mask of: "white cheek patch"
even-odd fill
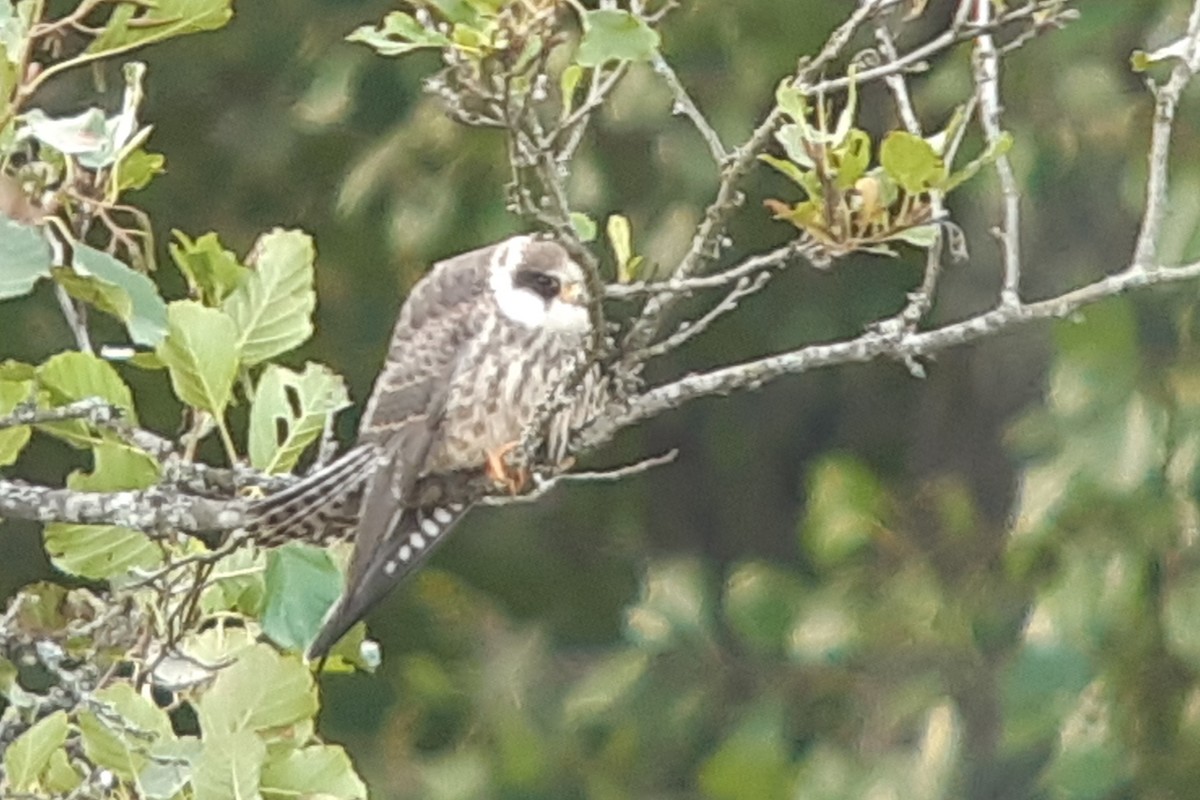
[[[540,327],[547,322],[547,309],[543,300],[530,291],[522,289],[515,289],[510,282],[508,286],[502,286],[494,292],[496,301],[501,311],[508,319],[527,327]]]
[[[564,302],[556,298],[550,304],[544,315],[544,325],[547,330],[565,333],[586,333],[590,328],[590,321],[588,309],[582,306]]]

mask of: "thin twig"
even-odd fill
[[[676,448],[671,451],[630,464],[608,470],[584,472],[565,472],[546,478],[533,477],[536,483],[535,488],[525,494],[489,496],[482,498],[479,503],[486,506],[501,506],[526,503],[538,500],[562,483],[595,482],[613,482],[646,472],[651,469],[674,462],[680,453]]]
[[[653,69],[662,77],[673,96],[672,113],[687,116],[705,142],[715,163],[719,166],[724,164],[727,154],[718,134],[693,101],[674,70],[661,54],[656,52],[651,62]]]
[[[717,304],[698,319],[685,321],[675,333],[660,341],[628,356],[628,361],[634,363],[648,361],[666,354],[682,346],[703,333],[719,318],[735,310],[742,299],[762,289],[769,282],[772,272],[762,272],[752,278],[748,276],[742,277],[728,294]]]
[[[721,288],[745,276],[766,270],[784,268],[797,256],[807,255],[809,251],[797,240],[773,251],[748,258],[743,262],[721,272],[705,276],[683,279],[673,277],[665,281],[647,282],[643,281],[626,284],[610,284],[605,286],[606,299],[626,300],[653,293],[674,293],[689,294],[706,289]]]
[[[1156,261],[1160,231],[1167,207],[1170,142],[1176,111],[1182,94],[1197,67],[1197,59],[1200,54],[1200,0],[1196,0],[1190,12],[1182,56],[1174,65],[1165,86],[1151,88],[1155,96],[1155,110],[1148,161],[1147,198],[1130,270],[1143,270]]]
[[[1013,169],[1006,153],[1000,153],[995,160],[994,167],[1000,183],[1003,207],[1003,220],[996,233],[1001,244],[1004,270],[1000,299],[1003,306],[1020,304],[1021,257],[1020,240],[1020,194]],[[989,147],[996,147],[1004,134],[1000,119],[1002,113],[999,88],[999,59],[995,43],[990,33],[982,33],[976,40],[974,59],[974,71],[980,110],[979,120]],[[975,0],[975,22],[978,29],[985,30],[992,19],[992,0]]]

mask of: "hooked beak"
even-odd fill
[[[559,294],[560,299],[569,304],[581,306],[585,305],[586,293],[585,287],[579,282],[571,282],[564,283]]]

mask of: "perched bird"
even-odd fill
[[[262,499],[252,513],[259,519],[255,526],[275,533],[275,539],[328,537],[353,526],[355,542],[343,595],[329,613],[307,653],[311,659],[324,655],[356,621],[427,557],[479,497],[480,476],[496,491],[519,492],[528,476],[507,469],[504,455],[519,443],[538,410],[556,392],[569,391],[566,401],[555,405],[544,432],[543,462],[558,465],[566,460],[570,434],[599,411],[604,389],[595,369],[587,371],[577,386],[567,387],[586,354],[592,332],[585,273],[560,244],[531,236],[519,236],[440,262],[415,285],[400,312],[387,355],[362,418],[356,447],[286,491]]]

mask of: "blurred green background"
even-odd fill
[[[732,398],[706,399],[626,433],[589,462],[612,465],[678,446],[678,462],[616,485],[563,487],[533,507],[476,512],[424,570],[369,618],[386,656],[379,673],[324,679],[322,733],[347,746],[377,798],[1191,798],[1200,776],[1200,561],[1197,557],[1200,364],[1195,346],[1195,286],[1109,302],[1066,324],[1046,325],[940,355],[920,381],[890,362],[811,373]],[[345,375],[358,405],[341,420],[348,441],[405,293],[431,261],[523,229],[503,208],[504,145],[497,133],[458,128],[420,90],[437,57],[381,58],[342,37],[391,9],[375,0],[242,0],[228,29],[150,49],[145,115],[169,172],[133,199],[151,213],[162,250],[172,228],[194,236],[213,229],[239,254],[273,225],[304,227],[318,245],[317,335],[294,360],[321,360]],[[1084,0],[1080,21],[1035,40],[1005,61],[1002,89],[1023,195],[1024,296],[1056,294],[1127,264],[1140,215],[1152,100],[1127,58],[1182,33],[1188,6],[1174,0]],[[613,212],[631,217],[636,249],[666,268],[681,255],[716,183],[704,146],[648,69],[635,68],[589,134],[570,181],[574,206],[600,219]],[[774,87],[854,6],[825,0],[686,0],[663,24],[663,51],[728,144],[741,140],[769,105]],[[798,264],[651,376],[655,379],[858,332],[874,318],[896,312],[920,278],[919,259],[850,259],[823,273]],[[996,303],[1001,267],[989,230],[998,220],[994,178],[985,173],[955,195],[951,213],[969,236],[971,260],[948,268],[932,319],[954,321]],[[1195,256],[1200,183],[1194,90],[1176,127],[1171,206],[1161,256],[1168,263]],[[49,291],[4,306],[0,356],[40,359],[71,344]],[[939,129],[970,89],[970,47],[959,47],[911,83],[926,130]],[[732,226],[733,257],[777,247],[793,232],[760,209],[763,197],[796,198],[787,183],[762,167],[747,187],[748,205]],[[8,521],[0,530],[0,596],[49,571],[33,527]],[[179,423],[161,375],[122,370],[138,392],[142,421],[169,435]],[[18,476],[58,483],[75,455],[41,440],[19,464]],[[874,84],[861,90],[862,124],[876,133],[896,126],[888,94]],[[899,41],[917,43],[943,26],[951,4],[935,0]],[[76,110],[91,88],[66,86],[40,98],[49,111]],[[164,265],[165,294],[178,296],[182,282]]]

